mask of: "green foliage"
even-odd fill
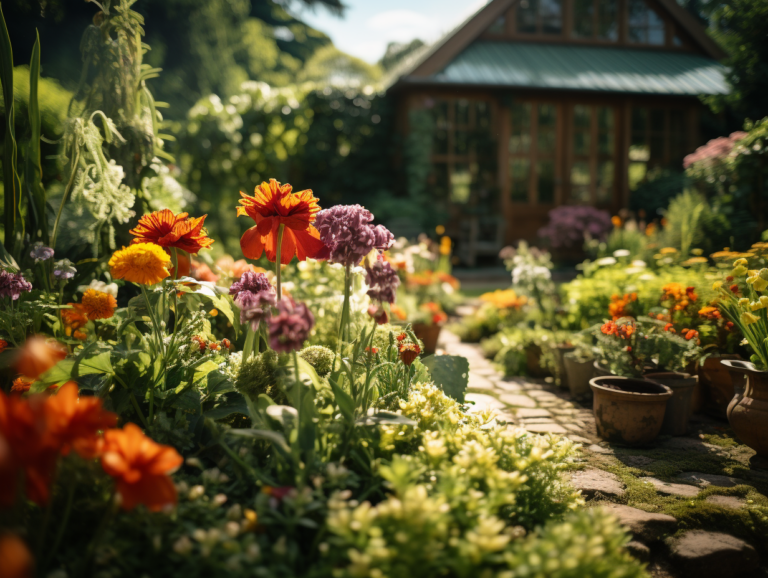
[[[464,395],[466,391],[469,377],[469,364],[466,358],[458,356],[444,355],[437,356],[431,355],[422,360],[423,365],[427,368],[432,379],[448,396],[460,402],[464,402]]]
[[[460,322],[451,325],[450,330],[458,335],[463,342],[475,343],[480,342],[483,338],[491,336],[498,332],[501,327],[502,321],[501,311],[496,307],[491,304],[487,303],[478,308],[473,314],[463,317]]]
[[[698,248],[706,253],[710,253],[720,249],[727,244],[727,237],[723,234],[730,231],[730,225],[727,219],[716,207],[712,207],[703,195],[693,191],[687,190],[672,200],[664,214],[666,222],[657,242],[662,247],[673,247],[679,250],[681,258],[685,259],[691,256],[691,249]]]
[[[379,64],[384,71],[389,72],[396,68],[402,62],[409,61],[411,56],[418,53],[426,44],[421,40],[417,38],[408,43],[400,43],[392,42],[388,43],[385,53],[380,60]]]
[[[285,395],[278,385],[278,356],[273,350],[267,350],[242,361],[235,383],[237,390],[255,400],[262,394],[267,395],[278,403],[283,403],[287,401]]]
[[[316,345],[301,349],[300,356],[310,364],[319,376],[323,377],[330,373],[333,367],[335,356],[334,352],[324,346]]]
[[[313,82],[325,85],[338,86],[343,88],[354,87],[361,87],[373,83],[380,77],[381,73],[379,69],[357,58],[351,56],[341,51],[333,45],[327,45],[317,50],[310,59],[306,62],[304,67],[297,76],[298,82]]]

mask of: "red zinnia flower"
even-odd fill
[[[421,350],[418,344],[410,343],[406,343],[399,346],[400,358],[405,365],[409,367],[413,362],[417,358],[421,352]]]
[[[324,248],[319,232],[312,224],[315,220],[315,214],[321,210],[311,189],[293,193],[291,184],[282,184],[271,178],[269,183],[264,182],[255,188],[255,195],[251,197],[241,192],[241,206],[237,207],[237,216],[250,216],[257,224],[245,232],[241,239],[241,248],[245,257],[251,259],[259,259],[264,251],[271,262],[276,261],[279,226],[284,225],[281,249],[281,264],[288,264],[295,254],[300,262],[314,257]]]
[[[137,238],[132,240],[132,244],[145,243],[152,243],[165,248],[177,248],[192,254],[196,254],[202,249],[210,247],[214,241],[207,236],[207,232],[204,227],[204,222],[207,215],[197,218],[189,218],[188,213],[181,213],[175,216],[170,209],[164,209],[141,217],[136,228],[129,232]]]

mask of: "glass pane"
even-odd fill
[[[673,39],[673,44],[678,47],[683,46],[683,43],[679,36],[675,35]]]
[[[511,128],[508,149],[510,153],[525,153],[530,150],[531,108],[531,103],[514,103],[511,108]]]
[[[536,170],[537,176],[537,200],[538,204],[550,204],[554,202],[555,181],[554,168],[554,162],[550,161],[538,161]]]
[[[598,154],[603,155],[613,155],[614,151],[614,112],[612,108],[608,107],[600,107],[597,109],[598,123]]]
[[[448,196],[448,185],[449,181],[448,172],[448,165],[445,163],[436,163],[432,165],[432,169],[428,179],[429,188],[432,196],[438,199],[446,199]]]
[[[438,130],[434,132],[433,147],[433,154],[448,154],[448,132],[445,130]]]
[[[618,0],[598,0],[598,27],[597,36],[599,39],[615,41],[618,39]]]
[[[644,133],[647,129],[648,114],[648,110],[643,108],[632,108],[632,119],[631,121],[632,131],[636,133],[642,132]]]
[[[528,203],[528,195],[530,171],[530,163],[529,159],[511,159],[510,164],[510,179],[511,201]]]
[[[664,156],[665,138],[661,133],[660,135],[652,134],[650,141],[650,159],[663,159],[665,155]]]
[[[459,99],[456,103],[455,122],[455,126],[460,127],[468,127],[470,123],[469,120],[469,107],[470,109],[469,101],[465,99]]]
[[[598,153],[601,155],[613,155],[614,151],[614,137],[613,132],[600,132],[598,139]]]
[[[469,135],[467,131],[463,130],[456,130],[454,133],[454,149],[453,153],[459,155],[465,155],[469,153]]]
[[[517,8],[517,31],[520,33],[537,33],[537,27],[538,0],[521,0]]]
[[[440,129],[447,129],[449,124],[448,117],[449,119],[448,110],[450,103],[444,100],[439,100],[435,102],[433,113],[436,126]]]
[[[628,8],[629,12],[629,41],[637,43],[647,43],[647,30],[648,20],[647,16],[648,10],[644,0],[630,0]]]
[[[539,104],[537,108],[538,110],[538,123],[537,148],[540,153],[554,153],[556,145],[556,114],[557,110],[555,105],[547,104]]]
[[[608,107],[598,107],[597,111],[598,121],[598,129],[601,131],[612,131],[614,126],[614,112],[612,108]]]
[[[657,15],[655,11],[648,9],[648,43],[654,45],[663,45],[665,42],[665,25],[663,20]]]
[[[577,105],[574,108],[574,126],[576,130],[590,130],[591,124],[591,110],[589,106]]]
[[[475,101],[475,126],[479,129],[489,129],[491,125],[491,120],[490,103],[483,101]]]
[[[578,131],[574,133],[574,154],[578,156],[589,156],[590,150],[590,136],[589,132]]]
[[[504,16],[501,16],[488,28],[487,32],[493,34],[504,34],[505,30],[506,21]]]
[[[542,31],[543,34],[562,34],[562,0],[539,0],[540,4],[540,12]]]
[[[598,163],[597,168],[597,175],[596,198],[597,203],[603,204],[610,203],[613,199],[614,175],[614,164],[611,160]]]
[[[590,153],[591,139],[591,107],[577,104],[574,108],[574,154],[578,156],[588,156]]]
[[[665,109],[651,109],[650,114],[650,130],[653,132],[658,132],[663,133],[665,129]]]
[[[571,169],[571,199],[576,202],[587,204],[591,202],[589,189],[591,180],[589,165],[587,162],[574,162]]]
[[[450,195],[450,199],[453,203],[464,204],[469,201],[472,181],[472,175],[469,166],[465,164],[456,164],[452,172],[450,179],[451,184]]]
[[[574,25],[573,34],[575,37],[590,38],[594,35],[594,0],[574,0],[573,8],[574,12]]]

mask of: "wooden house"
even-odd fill
[[[662,167],[680,167],[683,157],[701,144],[699,125],[703,107],[699,95],[727,93],[723,66],[717,61],[726,56],[695,18],[673,0],[492,0],[453,32],[402,66],[391,79],[386,93],[396,102],[398,128],[409,142],[429,144],[429,171],[423,170],[425,192],[442,202],[450,232],[461,239],[490,248],[522,238],[532,239],[548,219],[548,211],[561,204],[588,204],[614,212],[627,204],[633,189]]]

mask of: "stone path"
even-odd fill
[[[499,418],[535,434],[558,434],[581,444],[580,468],[570,474],[573,485],[582,492],[588,506],[608,507],[631,532],[634,540],[626,547],[631,554],[648,564],[648,573],[655,578],[695,578],[768,577],[768,497],[768,472],[749,469],[749,459],[754,452],[744,446],[728,447],[707,443],[705,432],[720,432],[728,426],[705,417],[694,416],[690,435],[683,437],[659,438],[652,448],[641,449],[612,446],[598,437],[591,407],[571,400],[569,394],[544,380],[519,377],[504,377],[484,355],[478,345],[461,343],[455,335],[443,330],[439,346],[445,353],[467,357],[470,369],[467,399],[477,410],[492,408]],[[756,517],[764,521],[759,531],[752,526]],[[702,473],[696,469],[715,471],[720,473]],[[673,512],[677,517],[665,514],[663,510]],[[722,526],[733,523],[729,530]]]

